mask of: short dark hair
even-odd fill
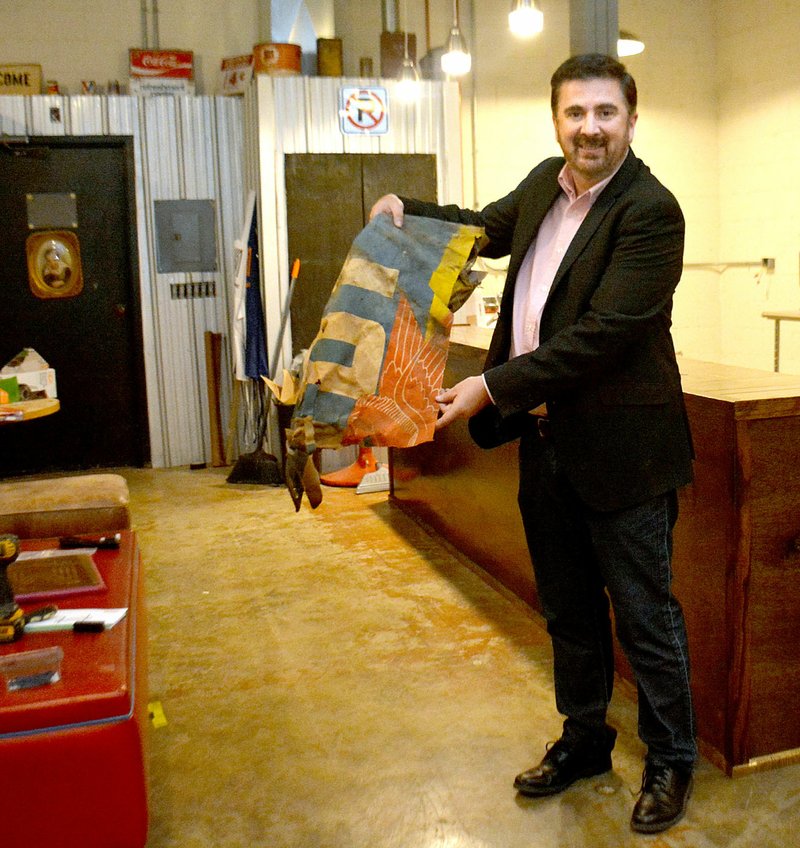
[[[574,56],[568,59],[559,66],[551,77],[551,107],[553,115],[557,114],[558,101],[561,85],[565,82],[574,80],[607,79],[614,79],[619,82],[631,115],[635,113],[638,101],[636,83],[623,64],[613,57],[603,54],[593,53]]]

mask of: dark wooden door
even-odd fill
[[[292,348],[294,354],[309,347],[318,332],[323,311],[354,238],[367,222],[369,211],[378,197],[391,192],[434,202],[437,197],[435,156],[424,154],[292,154],[285,157],[285,172],[287,204],[288,247],[291,259],[301,258],[300,278],[293,295],[291,314]]]
[[[24,348],[33,348],[55,369],[60,411],[43,419],[0,426],[0,475],[120,466],[140,466],[149,460],[149,451],[136,251],[134,186],[131,142],[127,138],[32,139],[29,144],[0,147],[0,312],[3,328],[0,338],[0,364],[4,364]],[[82,291],[71,297],[42,297],[31,284],[26,259],[26,242],[31,235],[55,229],[71,232],[77,237],[83,278]],[[73,198],[75,222],[58,215],[59,198]]]

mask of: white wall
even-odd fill
[[[800,310],[800,172],[797,167],[797,146],[800,135],[800,66],[797,49],[800,38],[800,6],[793,0],[718,0],[716,21],[719,88],[720,210],[720,260],[775,257],[776,271],[759,279],[752,271],[724,274],[720,302],[724,332],[722,358],[732,363],[767,368],[772,366],[773,324],[760,316],[763,310]],[[782,324],[781,370],[800,374],[800,324]]]
[[[33,63],[42,65],[44,79],[57,79],[63,93],[81,94],[81,80],[93,80],[103,87],[111,79],[126,84],[128,77],[128,49],[144,46],[139,0],[26,0],[22,2],[0,0],[0,60],[4,63]],[[250,53],[254,43],[258,43],[259,21],[258,0],[226,0],[222,2],[200,3],[195,0],[158,0],[160,47],[194,50],[197,94],[218,94],[218,72],[222,58]]]
[[[800,309],[800,242],[794,144],[800,124],[800,65],[796,58],[800,29],[800,3],[788,0],[619,0],[619,24],[645,39],[646,53],[626,60],[640,87],[640,116],[634,149],[681,201],[687,220],[686,271],[675,300],[675,346],[687,356],[772,368],[772,323],[761,317],[763,309]],[[546,30],[532,42],[515,43],[506,28],[508,0],[461,0],[462,25],[472,45],[476,73],[461,86],[465,202],[483,204],[506,192],[542,157],[557,152],[549,121],[548,76],[570,49],[567,0],[541,0]],[[99,0],[0,0],[0,54],[5,62],[42,62],[45,74],[76,90],[82,79],[126,79],[127,49],[140,43],[140,0],[124,0],[113,4]],[[199,91],[214,92],[220,58],[248,51],[259,40],[266,0],[240,0],[205,5],[193,0],[160,0],[162,45],[194,49],[198,61]],[[381,0],[333,0],[336,34],[343,39],[345,75],[357,76],[359,57],[370,55],[378,71]],[[401,24],[416,34],[419,57],[427,50],[423,0],[400,0]],[[430,0],[430,45],[443,45],[452,19],[450,0]],[[800,372],[800,326],[784,325],[781,369]],[[776,272],[764,275],[759,268],[731,264],[775,257]],[[471,9],[480,25],[471,27]]]

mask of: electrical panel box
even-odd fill
[[[217,270],[217,259],[215,227],[215,209],[213,200],[155,200],[155,216],[157,247],[157,270],[161,273],[201,272]]]

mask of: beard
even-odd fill
[[[579,136],[574,139],[571,150],[571,155],[567,157],[570,165],[581,173],[592,174],[597,174],[613,167],[612,154],[605,139],[590,138],[583,136]]]
[[[628,147],[628,142],[621,139],[609,138],[605,136],[589,136],[578,134],[566,142],[560,135],[558,140],[568,164],[573,172],[594,183],[601,181],[614,172],[627,153]]]

